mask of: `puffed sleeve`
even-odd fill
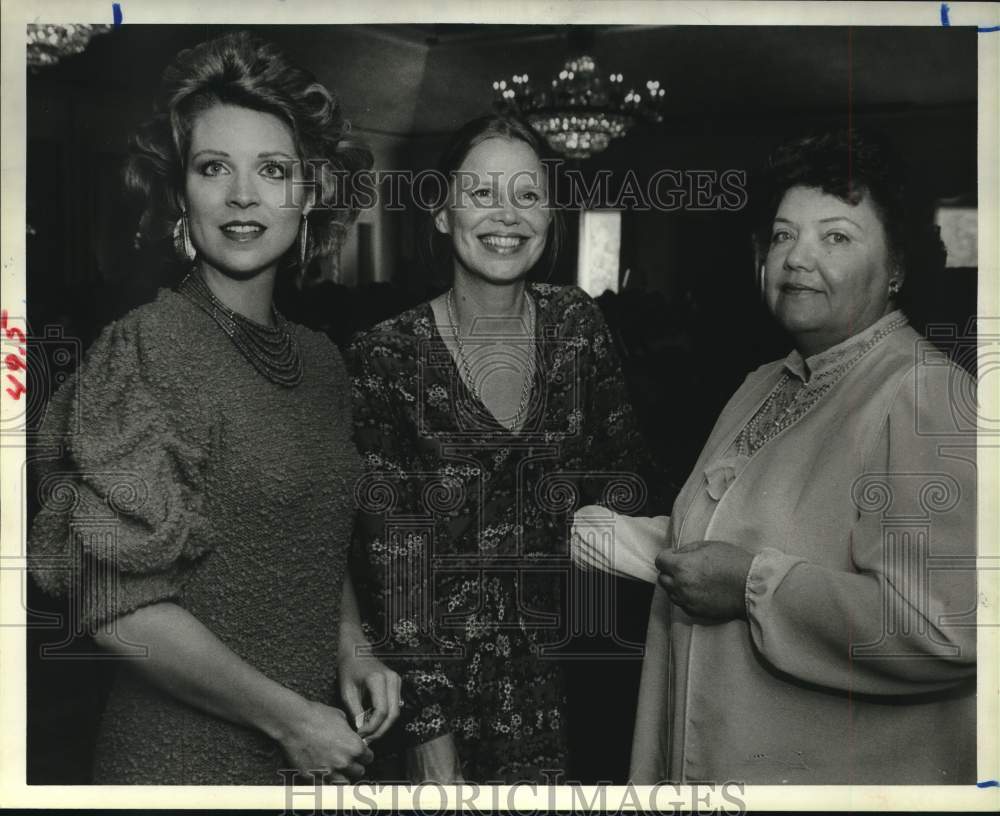
[[[108,327],[89,350],[82,365],[51,399],[41,431],[40,446],[57,454],[37,467],[40,507],[29,534],[29,566],[36,581],[47,593],[71,597],[70,612],[78,617],[83,632],[93,632],[104,623],[146,605],[176,597],[194,565],[210,548],[209,524],[202,513],[210,429],[189,420],[194,414],[176,392],[185,371],[171,369],[160,348],[145,340],[139,320],[129,317]]]
[[[437,658],[440,651],[428,613],[434,601],[429,565],[429,541],[419,532],[395,537],[387,535],[387,517],[393,508],[418,506],[415,491],[421,483],[410,474],[414,441],[406,430],[412,426],[396,407],[408,398],[399,388],[394,366],[410,364],[410,360],[397,359],[375,339],[363,338],[354,341],[346,356],[353,384],[355,442],[367,470],[358,492],[359,505],[352,543],[352,576],[355,580],[366,634],[379,656],[401,675],[406,702],[399,719],[404,741],[411,746],[429,742],[449,732],[460,662]]]
[[[976,669],[975,636],[976,582],[976,489],[975,436],[960,432],[953,396],[957,387],[972,381],[956,366],[919,365],[904,377],[865,462],[865,471],[853,486],[857,517],[849,535],[853,572],[824,568],[768,547],[754,557],[746,585],[746,601],[752,639],[763,656],[780,670],[807,681],[842,690],[879,695],[909,694],[946,689],[973,676]]]

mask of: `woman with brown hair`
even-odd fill
[[[352,346],[357,442],[368,472],[358,492],[362,510],[356,536],[371,613],[374,645],[404,676],[410,701],[401,719],[411,781],[554,782],[567,767],[566,690],[560,657],[573,633],[566,522],[577,500],[608,498],[610,484],[630,496],[633,509],[641,505],[645,487],[633,475],[642,447],[615,348],[599,307],[580,288],[532,282],[529,277],[553,263],[559,236],[544,143],[525,123],[499,115],[470,121],[452,136],[437,169],[446,194],[431,214],[433,234],[453,283],[445,293],[363,333]]]

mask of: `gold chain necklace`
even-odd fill
[[[507,429],[514,431],[519,428],[522,416],[527,406],[534,377],[535,361],[535,331],[536,319],[535,306],[530,296],[524,291],[524,296],[528,305],[529,319],[528,335],[529,339],[529,368],[523,379],[519,406]],[[447,311],[453,337],[456,343],[459,365],[465,381],[473,395],[481,404],[485,403],[476,384],[460,333],[454,300],[454,291],[452,287],[448,293],[446,300]]]

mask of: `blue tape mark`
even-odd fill
[[[986,780],[984,781],[977,782],[977,787],[982,788],[1000,787],[1000,783],[996,780]]]
[[[940,9],[941,25],[946,27],[951,25],[949,15],[950,10],[947,3],[942,3]],[[977,26],[977,32],[982,33],[988,33],[1000,31],[1000,25],[987,27]]]
[[[112,3],[113,17],[113,23],[115,28],[117,28],[122,24],[123,18],[121,4],[117,2]]]

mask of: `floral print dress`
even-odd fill
[[[578,288],[533,284],[527,290],[536,307],[535,374],[521,429],[515,433],[501,425],[467,387],[437,329],[429,303],[383,323],[356,339],[348,355],[353,377],[356,440],[367,470],[355,493],[361,510],[354,534],[361,605],[367,605],[368,634],[378,653],[403,675],[405,704],[400,725],[411,746],[450,733],[455,740],[465,780],[482,782],[549,781],[566,768],[565,695],[560,658],[583,616],[586,599],[575,585],[567,545],[573,510],[586,503],[603,502],[622,512],[635,512],[643,503],[647,489],[636,472],[642,449],[614,347],[598,306]]]

